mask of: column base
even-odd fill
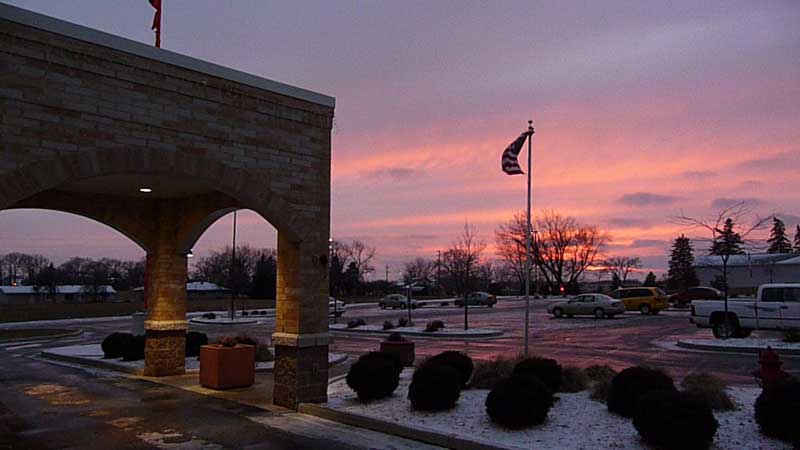
[[[145,364],[144,375],[156,377],[175,375],[180,375],[185,373],[185,346],[186,334],[185,330],[158,330],[146,329]]]
[[[273,404],[297,410],[297,405],[304,402],[317,403],[327,402],[328,374],[328,345],[322,345],[301,347],[277,344],[275,348],[275,363],[273,375],[274,382],[273,389]]]

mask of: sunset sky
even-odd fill
[[[490,244],[497,225],[525,206],[525,176],[505,176],[500,169],[501,151],[526,128],[528,118],[534,120],[534,210],[551,209],[606,230],[614,238],[605,255],[641,256],[647,269],[665,269],[670,240],[683,231],[692,236],[700,233],[669,223],[678,212],[705,217],[734,202],[746,200],[759,215],[778,214],[793,232],[800,215],[800,1],[576,2],[488,1],[360,1],[164,0],[163,48],[337,97],[333,143],[332,236],[344,240],[359,238],[378,248],[376,266],[390,265],[392,279],[415,256],[434,258],[438,249],[445,249],[469,220]],[[15,251],[41,253],[59,263],[70,256],[140,258],[142,250],[109,228],[68,214],[38,211],[0,211],[0,253]],[[149,26],[154,12],[146,0],[3,1],[8,3],[146,43],[153,42]],[[261,247],[275,247],[275,231],[253,212],[240,214],[240,240]],[[211,228],[194,249],[200,255],[230,242],[231,219],[226,216]]]

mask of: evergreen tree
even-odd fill
[[[611,290],[615,290],[621,287],[621,280],[618,274],[614,273],[613,275],[612,273],[611,284]]]
[[[730,255],[743,254],[745,253],[743,249],[743,242],[740,234],[734,230],[734,223],[732,219],[727,218],[722,229],[716,229],[716,236],[709,250],[710,255],[729,257]]]
[[[787,236],[784,222],[777,217],[773,217],[773,226],[770,233],[770,238],[766,241],[770,244],[767,253],[792,253],[792,246]]]
[[[657,280],[655,275],[652,271],[647,274],[647,275],[643,283],[643,286],[649,287],[653,287],[657,286]]]
[[[255,272],[253,277],[251,290],[250,294],[251,298],[262,299],[276,299],[277,269],[277,263],[276,258],[272,255],[268,255],[262,254],[259,260],[256,264]]]
[[[796,253],[800,253],[800,225],[796,225],[796,232],[794,240],[794,252]]]
[[[667,289],[671,291],[684,291],[690,287],[699,286],[699,280],[694,267],[694,261],[693,250],[691,240],[684,235],[680,235],[674,241],[669,262],[669,267],[667,281]]]

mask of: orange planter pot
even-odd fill
[[[397,355],[404,366],[408,367],[413,366],[415,358],[415,346],[414,342],[410,341],[390,342],[392,341],[384,341],[380,343],[380,351]]]
[[[202,386],[214,389],[227,389],[245,387],[253,385],[255,380],[255,347],[251,345],[238,344],[233,347],[224,347],[218,344],[201,346],[200,353],[200,382]]]

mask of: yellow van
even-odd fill
[[[634,287],[630,288],[620,288],[613,291],[609,294],[612,298],[619,299],[623,302],[627,310],[639,310],[643,315],[654,314],[658,314],[660,311],[669,307],[669,303],[665,292],[659,288],[655,287]]]

